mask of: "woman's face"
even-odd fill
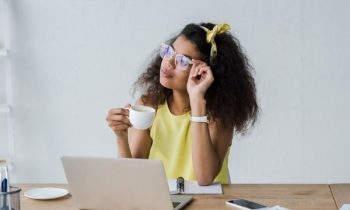
[[[186,91],[186,86],[189,75],[192,65],[190,65],[184,70],[181,65],[179,61],[175,62],[175,57],[181,54],[191,59],[200,59],[200,53],[197,49],[195,45],[184,36],[179,36],[171,46],[175,52],[174,55],[169,58],[163,58],[161,65],[160,72],[160,81],[161,85],[167,88],[174,90],[182,91]]]

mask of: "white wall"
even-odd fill
[[[15,113],[16,121],[16,147],[15,168],[11,173],[16,182],[64,182],[65,180],[59,157],[63,155],[87,155],[116,157],[114,136],[107,126],[105,120],[107,109],[135,101],[130,94],[130,87],[147,62],[150,54],[160,43],[176,33],[187,23],[205,21],[230,23],[233,33],[239,38],[255,68],[258,93],[262,112],[257,126],[246,136],[235,137],[229,164],[232,181],[236,183],[323,183],[350,182],[349,152],[350,96],[350,74],[348,61],[350,42],[349,1],[290,0],[244,1],[193,1],[181,0],[175,1],[71,0],[52,1],[40,0],[3,0],[9,12],[6,43],[11,53],[10,60],[13,73]],[[1,134],[7,130],[0,127]]]

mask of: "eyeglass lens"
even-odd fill
[[[171,59],[175,54],[175,65],[180,67],[181,70],[186,70],[192,62],[190,58],[181,54],[177,54],[173,48],[169,45],[165,44],[162,44],[160,50],[160,57],[164,59]]]

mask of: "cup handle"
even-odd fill
[[[126,107],[123,109],[126,109],[130,111],[130,110],[131,108],[131,104],[130,107]],[[129,120],[130,124],[131,124],[131,127],[133,127],[132,123],[130,122],[130,118]],[[129,111],[128,119],[130,115],[130,112]],[[1,209],[0,208],[0,210],[1,210]]]
[[[132,106],[132,105],[128,103],[128,107],[124,107],[124,109],[130,110]]]

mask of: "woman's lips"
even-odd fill
[[[173,76],[169,70],[163,68],[162,70],[161,68],[161,75],[166,78],[172,78]]]

